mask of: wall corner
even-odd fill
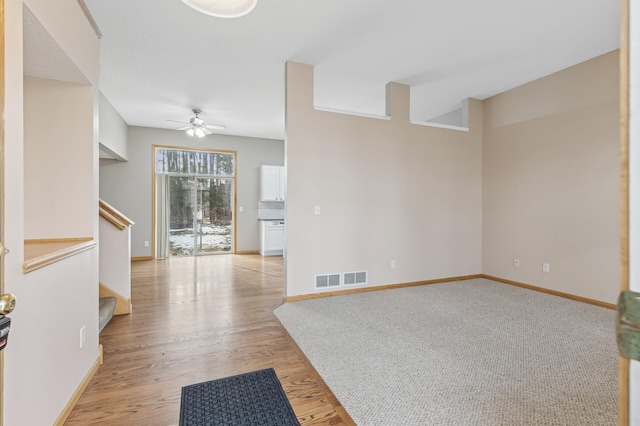
[[[392,121],[398,121],[408,123],[410,120],[410,86],[394,82],[389,82],[386,86],[386,115],[390,117]]]
[[[295,105],[296,110],[297,108],[313,109],[314,72],[314,67],[310,65],[287,61],[285,67],[285,115],[292,111],[291,107]]]

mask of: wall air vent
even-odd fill
[[[315,283],[315,289],[321,289],[337,287],[341,286],[340,274],[326,274],[322,275],[315,275],[314,279]]]
[[[343,281],[344,285],[361,285],[367,283],[367,271],[361,271],[357,272],[352,272],[344,273]]]

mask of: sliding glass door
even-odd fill
[[[233,238],[233,180],[220,178],[169,176],[169,249],[170,255],[190,255],[232,252]]]
[[[157,175],[156,198],[156,210],[158,250],[158,257],[175,256],[188,256],[205,254],[230,253],[234,252],[234,178],[233,174],[235,155],[228,153],[172,150],[164,149],[156,149],[156,171]]]

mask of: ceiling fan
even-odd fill
[[[185,122],[173,120],[166,120],[168,121],[186,124],[186,126],[177,129],[175,130],[184,131],[190,136],[204,137],[213,133],[211,130],[225,130],[227,126],[221,125],[209,125],[204,122],[199,116],[201,110],[197,109],[193,109],[194,117],[190,118],[189,123]]]

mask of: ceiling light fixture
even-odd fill
[[[201,127],[192,127],[186,131],[187,134],[192,137],[196,136],[201,138],[207,135],[203,130]]]
[[[168,121],[177,122],[182,124],[186,124],[186,126],[181,127],[175,130],[184,131],[190,136],[193,137],[193,136],[202,137],[210,135],[214,132],[210,131],[212,130],[222,131],[226,130],[226,126],[221,124],[211,125],[205,123],[199,116],[202,110],[196,109],[192,109],[195,116],[189,119],[189,122],[185,122],[173,120],[166,120]]]
[[[251,12],[256,6],[258,0],[181,0],[188,6],[200,12],[211,16],[223,18],[237,18],[245,15]]]

